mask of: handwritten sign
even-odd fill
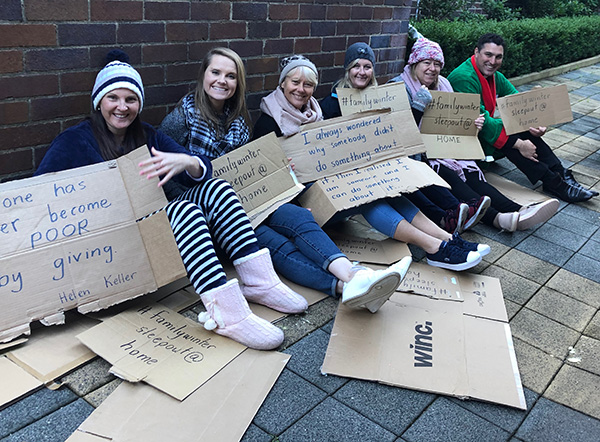
[[[311,208],[316,221],[320,225],[324,225],[336,212],[383,198],[413,192],[419,188],[434,184],[449,187],[447,183],[428,166],[424,163],[403,157],[374,164],[364,168],[356,169],[320,179],[311,186],[305,193],[300,196],[300,202],[303,207]]]
[[[330,235],[337,246],[350,260],[362,262],[384,264],[389,265],[401,260],[403,257],[412,255],[407,244],[390,238],[383,240],[377,240],[366,238],[347,236],[339,236],[334,235]]]
[[[143,381],[180,400],[184,399],[214,375],[243,351],[246,347],[232,340],[208,331],[200,324],[190,320],[170,309],[158,304],[148,304],[139,308],[125,311],[78,335],[79,340],[97,354],[112,364],[111,372],[120,377],[131,382]]]
[[[550,126],[556,124],[572,121],[573,118],[567,89],[566,85],[562,84],[557,86],[545,88],[535,88],[530,91],[498,98],[497,103],[501,118],[507,134],[509,135],[529,130],[530,127]]]
[[[427,151],[428,158],[475,159],[484,159],[484,154],[477,137],[477,129],[473,122],[480,115],[480,98],[477,94],[431,91],[432,100],[425,110],[421,122],[421,132]]]
[[[344,116],[366,111],[389,108],[394,111],[410,110],[410,105],[404,82],[398,82],[377,86],[369,87],[361,90],[350,88],[338,88],[336,91],[341,111]]]
[[[414,293],[436,299],[440,299],[458,301],[464,300],[457,273],[448,270],[436,268],[418,263],[413,263],[396,291]]]
[[[136,224],[136,219],[164,206],[166,199],[154,180],[146,180],[130,170],[150,154],[145,146],[117,160],[0,185],[0,237],[3,243],[0,258],[0,341],[7,341],[23,333],[29,333],[29,322],[40,319],[52,323],[62,322],[64,311],[77,307],[82,312],[97,310],[148,292],[186,275],[166,215],[161,212]]]
[[[212,161],[213,167],[213,176],[224,179],[230,183],[238,195],[243,206],[251,221],[252,225],[256,227],[271,213],[281,205],[289,201],[301,192],[304,186],[297,182],[294,174],[290,171],[287,159],[274,133],[270,133],[227,154]]]
[[[282,148],[295,164],[295,172],[299,180],[304,183],[392,158],[416,154],[425,150],[422,140],[410,111],[393,112],[387,111],[373,111],[329,120],[304,126],[298,134],[281,140]]]

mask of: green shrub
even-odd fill
[[[505,58],[501,70],[507,77],[522,75],[594,56],[600,54],[600,47],[597,43],[600,36],[600,16],[547,18],[499,21],[472,21],[468,22],[423,20],[416,24],[418,31],[426,37],[439,43],[444,51],[445,66],[441,74],[446,75],[473,54],[473,50],[480,35],[489,32],[501,34],[507,43]]]

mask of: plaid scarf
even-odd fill
[[[205,121],[196,108],[193,94],[188,94],[182,101],[181,106],[185,115],[187,124],[190,130],[188,149],[194,154],[207,156],[212,160],[225,154],[247,143],[250,138],[249,127],[241,115],[232,122],[229,128],[225,127],[224,122],[229,111],[227,106],[219,128],[214,128]]]

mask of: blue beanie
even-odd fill
[[[108,93],[116,89],[123,88],[131,90],[138,96],[140,103],[139,113],[142,111],[144,102],[144,90],[142,81],[138,72],[128,63],[129,59],[128,55],[124,52],[119,50],[113,50],[108,53],[106,58],[107,64],[97,75],[92,92],[92,97],[93,109],[97,109],[102,98]]]

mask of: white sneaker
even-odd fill
[[[526,230],[534,226],[534,225],[544,223],[554,215],[558,209],[560,204],[557,199],[551,199],[546,201],[523,207],[519,210],[519,217],[517,225],[517,230]]]
[[[375,313],[389,298],[395,291],[408,269],[412,260],[412,257],[405,257],[400,262],[393,265],[384,270],[374,270],[363,267],[360,267],[351,280],[344,284],[342,292],[342,303],[351,308],[367,308],[370,312]]]

